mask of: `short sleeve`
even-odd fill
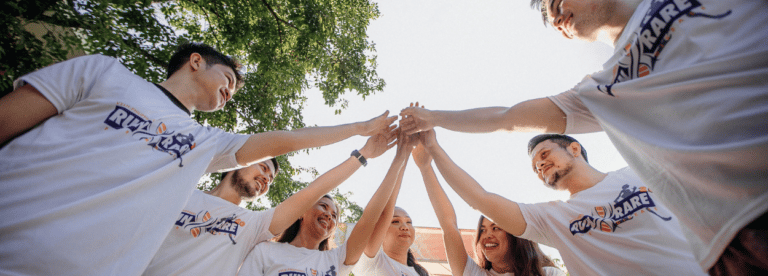
[[[473,259],[468,256],[467,260],[463,274],[463,276],[484,276],[488,275],[487,271],[481,268]]]
[[[549,205],[554,203],[548,201],[547,203],[527,204],[519,203],[520,209],[526,223],[526,229],[520,237],[539,243],[551,246],[546,231],[548,229],[546,219],[542,214],[545,214],[544,209],[548,208],[542,205]],[[554,206],[550,206],[549,208],[554,208]]]
[[[337,252],[335,252],[339,261],[339,274],[337,275],[349,275],[352,270],[354,266],[355,265],[348,265],[344,264],[346,259],[347,245],[346,241],[342,246],[335,249]]]
[[[377,260],[381,258],[381,254],[384,254],[381,246],[374,257],[369,257],[363,252],[357,263],[354,265],[353,272],[356,275],[368,275],[373,274],[373,270],[375,270],[378,263]]]
[[[236,158],[236,153],[246,142],[251,135],[229,133],[217,128],[211,127],[207,127],[210,132],[216,137],[216,154],[211,161],[211,162],[206,170],[206,173],[216,172],[231,169],[236,169],[244,166],[239,165]]]
[[[543,271],[545,276],[567,276],[567,274],[561,270],[555,267],[547,266],[542,267],[542,269]]]
[[[604,131],[589,109],[584,104],[580,99],[575,89],[572,89],[559,94],[547,97],[566,114],[566,126],[564,134],[575,134],[595,132]]]
[[[257,244],[269,240],[275,236],[269,231],[269,228],[275,211],[274,207],[265,211],[251,211],[248,216],[246,223],[251,225],[247,225],[248,229],[247,235],[252,238],[249,242],[248,250],[252,249]]]
[[[29,84],[34,87],[49,101],[56,107],[59,113],[71,108],[78,102],[88,97],[92,91],[91,89],[97,81],[101,79],[101,75],[113,66],[123,66],[116,59],[100,55],[93,55],[74,58],[45,67],[21,77],[14,82],[14,89]]]
[[[256,245],[250,252],[245,259],[243,263],[239,269],[237,275],[244,275],[248,276],[259,275],[264,275],[264,268],[272,264],[268,262],[267,257],[274,242],[264,242]],[[272,254],[276,254],[276,252],[272,252]]]

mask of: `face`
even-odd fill
[[[492,263],[500,263],[505,262],[505,259],[509,257],[508,251],[510,251],[507,233],[490,220],[486,218],[484,218],[478,233],[479,237],[480,237],[476,245],[477,252],[481,252],[485,255],[486,259]]]
[[[556,190],[562,190],[566,188],[561,184],[562,180],[572,172],[575,159],[575,157],[559,145],[549,140],[545,140],[537,145],[532,151],[531,154],[533,170],[544,183],[549,187]]]
[[[575,38],[588,41],[593,41],[597,40],[600,30],[607,25],[613,10],[612,7],[615,7],[615,1],[609,0],[542,0],[543,10],[543,15],[548,22],[552,26],[565,37],[569,39]]]
[[[412,224],[412,221],[407,212],[400,208],[395,208],[393,217],[387,232],[384,244],[384,248],[394,250],[398,249],[402,250],[404,247],[406,251],[415,240],[415,229]]]
[[[226,103],[231,99],[235,92],[236,84],[236,76],[232,68],[225,65],[219,64],[208,65],[202,57],[196,58],[194,53],[190,60],[194,69],[196,68],[194,79],[195,83],[201,88],[204,94],[198,98],[194,106],[198,110],[209,112],[218,110],[224,107]]]
[[[335,204],[330,198],[322,197],[319,201],[302,216],[301,228],[303,233],[305,231],[313,237],[323,240],[331,236],[336,227],[338,215],[338,211]]]
[[[266,161],[255,164],[245,168],[240,169],[234,172],[232,176],[232,184],[239,196],[245,199],[250,199],[265,194],[268,190],[274,179],[275,171],[274,165],[271,160],[266,160]]]

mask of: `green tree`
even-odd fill
[[[311,87],[319,88],[327,105],[339,112],[348,104],[340,96],[350,90],[364,98],[383,89],[385,82],[377,76],[374,43],[368,40],[366,30],[369,22],[380,15],[376,4],[365,0],[222,0],[134,1],[52,0],[32,1],[10,0],[0,5],[0,19],[7,30],[0,40],[0,88],[3,96],[12,90],[12,81],[24,74],[75,55],[99,53],[117,58],[135,73],[152,82],[159,82],[164,79],[166,63],[177,44],[189,41],[204,42],[240,59],[244,65],[245,86],[234,95],[234,100],[222,110],[212,113],[195,112],[194,118],[200,122],[234,132],[251,133],[275,130],[288,130],[304,127],[302,112],[306,100],[305,93]],[[280,157],[281,168],[285,168],[275,182],[275,187],[286,187],[270,191],[269,201],[283,199],[306,184],[294,181],[290,178],[306,168],[293,168],[285,157]],[[215,185],[217,181],[210,181],[200,186]]]

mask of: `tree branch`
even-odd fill
[[[294,28],[294,29],[298,30],[298,28],[292,24],[280,18],[272,8],[266,1],[267,0],[261,0],[276,20],[285,24],[289,26]]]

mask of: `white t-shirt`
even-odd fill
[[[579,133],[604,130],[627,162],[679,219],[696,257],[703,269],[711,267],[739,230],[768,210],[768,101],[768,20],[768,1],[674,0],[652,1],[646,0],[640,4],[617,43],[614,54],[601,71],[586,77],[573,90],[549,98],[567,114],[566,133]]]
[[[348,266],[343,264],[346,258],[346,242],[340,247],[325,251],[313,250],[301,247],[296,247],[288,243],[270,242],[258,243],[246,258],[237,275],[282,276],[347,276],[351,271],[353,266]]]
[[[0,194],[0,265],[0,274],[47,275],[138,275],[142,273],[167,235],[199,179],[203,173],[237,167],[235,152],[247,141],[248,135],[234,135],[215,128],[201,126],[193,120],[156,86],[135,75],[113,58],[97,55],[76,58],[41,69],[17,80],[16,87],[28,82],[42,93],[60,112],[35,128],[13,140],[0,150],[0,175],[2,190]]]
[[[532,204],[518,204],[528,226],[520,237],[553,247],[559,250],[565,264],[572,275],[666,275],[674,271],[676,275],[705,275],[704,271],[698,266],[682,233],[676,217],[656,199],[656,194],[644,185],[631,169],[625,168],[608,174],[602,181],[587,189],[574,194],[566,202],[560,201]]]
[[[480,267],[473,259],[468,257],[463,274],[463,276],[514,276],[514,273],[509,272],[501,274],[496,272],[493,270],[486,270]],[[555,267],[546,266],[541,268],[544,272],[544,276],[566,276],[565,272]]]
[[[265,241],[274,237],[268,230],[274,213],[274,209],[258,212],[247,210],[221,198],[195,190],[160,248],[143,275],[234,275],[249,252],[257,243]]]
[[[380,247],[380,249],[374,257],[372,258],[362,254],[358,262],[354,267],[352,271],[356,276],[362,276],[366,275],[375,276],[419,276],[414,267],[408,266],[397,261],[391,258],[383,251],[383,247]]]

